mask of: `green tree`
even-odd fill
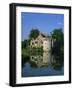
[[[37,29],[32,29],[29,35],[29,36],[30,39],[34,38],[35,39],[39,34],[39,30]]]
[[[55,39],[57,39],[55,40],[61,44],[59,45],[63,45],[64,41],[64,35],[62,31],[62,29],[54,29],[52,33],[52,38]]]
[[[28,43],[28,40],[24,40],[23,42],[22,40],[22,48],[26,48]]]
[[[51,35],[52,35],[53,40],[57,40],[54,42],[53,51],[55,54],[63,53],[64,49],[64,35],[62,31],[62,29],[54,29]]]

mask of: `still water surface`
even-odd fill
[[[22,60],[22,77],[27,77],[42,76],[51,76],[64,75],[64,61],[62,57],[63,56],[59,56],[53,55],[49,52],[45,52],[41,53],[33,53],[28,56],[30,57],[26,57],[26,55]]]

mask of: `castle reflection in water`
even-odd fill
[[[64,65],[64,61],[63,56],[60,56],[52,55],[51,52],[42,52],[44,53],[40,52],[36,52],[32,53],[32,51],[28,58],[24,58],[22,61],[22,77],[37,76],[42,76],[46,75],[44,76],[48,75],[52,75],[50,76],[55,75],[63,75],[64,73],[64,67],[63,69]]]
[[[44,54],[38,54],[38,53],[34,55],[31,55],[30,57],[30,61],[35,63],[37,66],[38,67],[42,67],[43,65],[43,67],[47,66],[51,64],[51,53],[45,52],[42,53]]]
[[[63,60],[60,60],[64,58],[62,57],[53,55],[49,52],[44,52],[42,53],[37,53],[32,55],[31,53],[30,60],[30,61],[36,64],[38,68],[39,67],[47,67],[49,65],[54,65],[54,64],[58,66],[61,66],[59,65],[63,64]]]

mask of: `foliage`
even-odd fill
[[[28,43],[28,40],[24,40],[23,42],[22,40],[22,48],[26,48]]]
[[[23,41],[22,42],[22,49],[27,48],[29,47],[30,41],[31,40],[25,40]]]
[[[56,39],[56,41],[61,42],[59,43],[63,44],[64,36],[62,30],[63,29],[54,29],[52,34],[52,38]]]
[[[54,29],[52,33],[52,37],[54,41],[55,39],[54,44],[52,51],[53,49],[53,53],[58,54],[60,53],[63,54],[64,48],[64,35],[62,31],[62,29]]]
[[[39,34],[39,30],[37,29],[32,29],[29,35],[29,36],[30,39],[34,38],[35,39]]]

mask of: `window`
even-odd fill
[[[34,42],[32,42],[32,45],[34,45]]]
[[[39,42],[35,41],[35,45],[36,44]]]
[[[43,44],[43,41],[41,41],[41,44]]]

